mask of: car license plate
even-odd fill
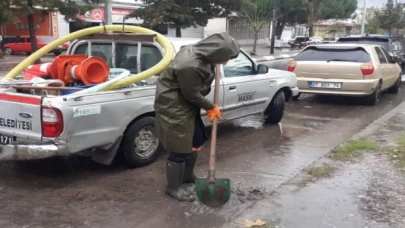
[[[14,142],[16,139],[16,137],[12,136],[1,135],[0,133],[0,143],[1,145],[5,145],[14,143]]]
[[[341,89],[342,85],[342,83],[332,83],[316,82],[309,82],[309,87],[312,88],[328,88],[337,89]]]

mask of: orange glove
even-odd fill
[[[214,117],[215,118],[221,119],[222,117],[221,111],[219,109],[217,105],[213,108],[214,109],[208,110],[206,111],[210,122],[212,123],[214,121]]]

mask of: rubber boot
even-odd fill
[[[198,153],[194,151],[188,160],[186,160],[185,167],[184,178],[183,183],[195,183],[195,181],[199,178],[194,175],[194,169],[198,155]]]
[[[184,177],[185,163],[177,163],[169,161],[167,161],[166,173],[167,177],[167,182],[166,193],[175,199],[179,201],[182,201],[191,202],[195,200],[195,197],[182,188],[181,187],[183,180]]]

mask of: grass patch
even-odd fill
[[[378,145],[376,142],[367,140],[351,140],[353,141],[349,141],[344,145],[335,149],[329,154],[329,158],[336,160],[345,161],[350,161],[355,158],[360,157],[364,151],[369,150],[374,150],[378,149]],[[404,144],[405,142],[405,137],[404,139]]]
[[[396,142],[397,144],[397,146],[389,148],[389,152],[391,153],[391,159],[395,166],[402,171],[405,171],[405,136],[400,136],[402,137],[397,138]]]
[[[312,167],[307,169],[306,172],[310,175],[318,179],[322,178],[326,178],[331,177],[331,176],[336,170],[336,168],[328,164],[324,164],[324,166],[320,167]]]

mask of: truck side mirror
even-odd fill
[[[264,74],[268,73],[269,69],[266,65],[262,64],[258,64],[257,69],[257,74]]]

